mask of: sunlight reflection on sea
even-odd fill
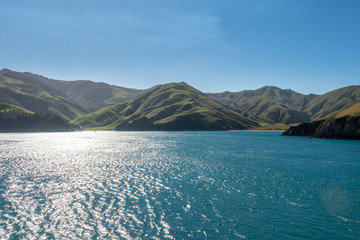
[[[203,238],[212,239],[246,238],[250,239],[275,238],[325,238],[358,237],[360,232],[359,179],[360,173],[359,152],[355,151],[360,145],[357,141],[339,141],[281,137],[278,132],[156,132],[150,133],[134,132],[77,132],[65,133],[0,134],[0,238],[49,239],[113,239],[165,239]]]

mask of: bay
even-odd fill
[[[107,132],[44,133],[28,133],[0,134],[0,239],[360,239],[360,141],[314,139],[302,137],[285,137],[274,131],[194,132]]]

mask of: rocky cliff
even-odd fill
[[[338,118],[333,117],[325,120],[316,121],[308,123],[304,123],[297,126],[291,127],[283,133],[283,135],[298,136],[309,136],[319,138],[329,138],[352,139],[360,139],[360,116],[346,116]]]

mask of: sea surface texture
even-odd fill
[[[0,134],[0,239],[360,239],[360,141],[311,139],[304,137],[290,137],[280,136],[281,132],[110,132],[38,133]]]

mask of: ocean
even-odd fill
[[[0,133],[0,239],[360,239],[360,141],[314,139],[303,137],[282,136],[280,131],[179,132],[144,132],[87,131],[67,133]]]

